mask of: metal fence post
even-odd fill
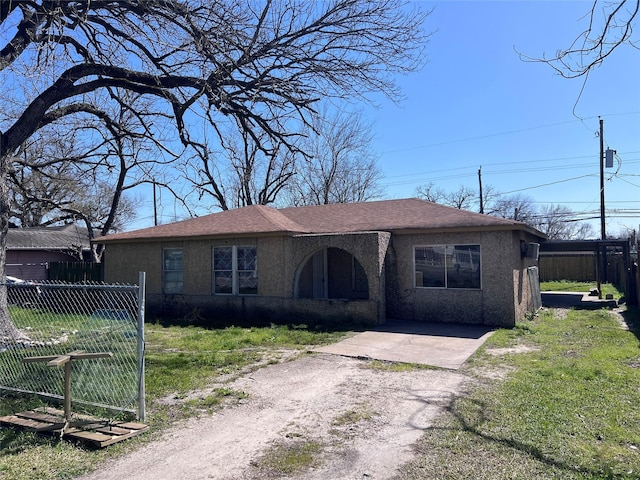
[[[138,356],[138,376],[139,380],[138,389],[138,399],[139,403],[138,412],[140,420],[144,421],[146,414],[145,391],[145,361],[144,357],[145,351],[144,325],[145,315],[145,296],[146,274],[145,272],[139,272],[138,308],[138,344],[137,348]]]

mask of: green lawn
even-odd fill
[[[269,327],[231,327],[210,330],[198,327],[163,327],[156,325],[148,325],[146,329],[146,388],[151,400],[171,394],[180,395],[191,390],[201,389],[221,374],[229,374],[259,362],[277,360],[277,349],[302,349],[310,345],[328,344],[343,336],[344,332],[315,331],[304,326],[291,326],[273,325]]]
[[[440,479],[640,479],[640,352],[638,336],[640,317],[637,311],[626,311],[626,319],[632,330],[623,329],[620,322],[610,311],[549,310],[518,324],[514,329],[499,329],[460,371],[478,380],[425,434],[418,447],[416,460],[404,468],[397,480]],[[167,327],[147,325],[147,390],[151,433],[104,450],[96,451],[10,429],[0,429],[0,480],[43,479],[68,479],[92,469],[107,457],[117,456],[143,442],[151,441],[168,423],[245,398],[244,392],[219,387],[205,396],[193,396],[189,393],[211,384],[222,376],[240,374],[260,364],[278,361],[280,349],[298,349],[301,353],[310,345],[329,343],[341,337],[345,332],[314,331],[303,326],[287,327],[204,329],[197,327]],[[39,403],[7,397],[0,399],[0,415]],[[176,400],[170,408],[166,399]]]
[[[307,328],[305,325],[252,328],[229,327],[222,329],[208,329],[197,327],[164,327],[153,324],[146,324],[146,383],[148,414],[147,422],[152,426],[152,432],[102,450],[92,450],[56,439],[0,427],[0,480],[50,480],[69,479],[91,470],[107,457],[120,455],[140,442],[150,441],[168,424],[203,411],[210,411],[227,402],[232,402],[245,397],[244,393],[220,387],[207,395],[186,398],[190,392],[205,387],[222,375],[234,374],[256,365],[277,361],[280,349],[297,349],[302,353],[308,346],[331,343],[343,336],[346,332],[329,332]],[[0,416],[41,405],[40,400],[0,396]],[[33,312],[25,311],[17,322],[34,322]],[[59,331],[59,325],[49,325],[53,332]],[[179,400],[167,403],[166,398]],[[78,317],[78,323],[86,320]]]
[[[519,324],[514,330],[498,330],[465,368],[466,372],[481,379],[478,386],[456,400],[449,412],[427,431],[419,446],[420,457],[403,471],[401,479],[588,479],[640,479],[640,353],[638,337],[640,319],[637,311],[626,313],[626,319],[636,332],[625,330],[613,314],[606,310],[594,311],[572,310],[564,317],[555,316],[553,311],[544,311],[532,321]],[[487,372],[505,377],[499,380],[488,378]]]
[[[577,292],[583,292],[587,293],[597,288],[597,282],[581,282],[567,281],[561,280],[563,281],[555,281],[541,282],[540,287],[541,291],[554,291]],[[617,299],[621,297],[622,293],[614,285],[607,283],[603,283],[601,286],[603,297],[610,293]]]

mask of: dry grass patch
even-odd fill
[[[285,441],[274,444],[267,449],[260,458],[252,462],[252,466],[259,470],[260,478],[282,478],[282,477],[301,473],[311,468],[319,466],[322,463],[323,445],[320,441],[298,438],[291,441]]]

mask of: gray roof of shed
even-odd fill
[[[87,229],[74,224],[57,227],[41,227],[19,228],[9,228],[7,235],[7,249],[14,250],[67,250],[79,247],[86,249],[90,249],[90,243]]]

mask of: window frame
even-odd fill
[[[257,246],[253,245],[214,245],[211,250],[212,260],[211,266],[212,270],[212,294],[218,296],[254,296],[258,295],[258,281]],[[254,270],[240,269],[238,251],[241,249],[254,249],[255,267]],[[227,269],[216,269],[215,255],[216,249],[231,249],[231,270]],[[231,272],[231,292],[221,292],[217,291],[216,276],[216,272]],[[256,283],[255,293],[241,291],[240,278],[242,273],[252,273]]]
[[[178,294],[184,294],[184,249],[181,247],[164,247],[162,255],[162,288],[163,294],[169,295]],[[180,264],[181,268],[168,268],[172,266],[171,259],[167,257],[167,253],[171,251],[179,251],[181,256]],[[180,280],[173,280],[170,282],[179,285],[174,291],[167,288],[168,284],[168,278],[173,275],[168,274],[176,274],[179,273],[177,276]]]
[[[444,290],[482,290],[482,272],[483,268],[482,253],[482,248],[480,244],[476,243],[449,243],[447,244],[428,244],[414,245],[413,250],[413,257],[412,261],[413,269],[413,289],[419,289]],[[454,253],[449,254],[450,248],[453,252],[462,247],[473,247],[478,249],[478,264],[477,269],[478,273],[478,286],[464,287],[466,286],[450,286],[450,273],[447,258]],[[416,256],[417,250],[423,248],[440,249],[444,251],[443,260],[443,276],[444,284],[441,286],[432,286],[418,285],[417,278],[418,269],[417,268]]]

